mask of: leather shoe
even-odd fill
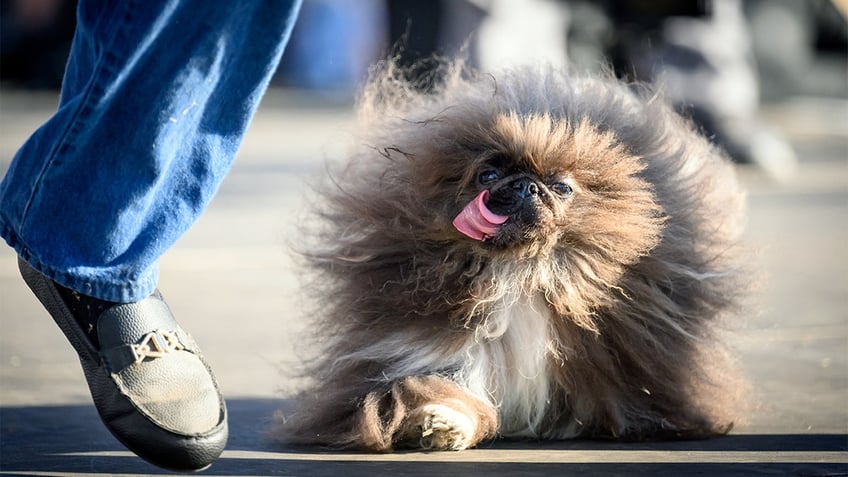
[[[225,446],[228,434],[226,406],[215,379],[194,340],[178,325],[158,290],[148,298],[135,303],[119,304],[106,308],[96,320],[97,347],[88,337],[60,292],[60,286],[19,258],[19,268],[25,281],[53,318],[77,352],[96,408],[103,422],[116,438],[137,455],[158,466],[174,471],[194,471],[206,468],[219,457]]]

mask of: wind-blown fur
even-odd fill
[[[307,262],[316,277],[310,284],[319,305],[312,330],[322,347],[306,368],[310,383],[297,398],[297,408],[281,423],[282,436],[290,441],[380,451],[402,446],[458,450],[497,436],[555,439],[578,437],[608,438],[703,437],[727,432],[733,423],[737,382],[716,333],[720,320],[737,312],[745,281],[737,256],[743,200],[731,163],[658,97],[607,77],[579,76],[545,67],[522,67],[491,74],[474,73],[457,64],[445,64],[442,80],[429,92],[418,92],[389,61],[376,71],[359,99],[361,138],[349,159],[322,191],[318,225],[304,241]],[[459,211],[484,188],[479,174],[487,168],[536,180],[541,188],[533,218],[522,226],[505,224],[498,238],[481,242],[464,236],[450,224]],[[559,180],[570,185],[569,195],[557,196],[551,184]]]

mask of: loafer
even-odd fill
[[[70,306],[64,300],[57,284],[19,258],[19,268],[25,281],[52,317],[77,352],[96,408],[103,422],[115,437],[131,451],[153,464],[166,469],[185,472],[201,470],[211,465],[222,453],[228,437],[227,412],[224,400],[211,370],[192,337],[178,325],[158,290],[146,299],[131,304],[117,304],[104,310],[95,323],[99,347],[94,345],[73,315]]]

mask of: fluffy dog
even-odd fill
[[[581,76],[548,68],[523,67],[492,74],[475,73],[457,64],[444,65],[442,80],[424,92],[410,84],[390,61],[375,73],[360,98],[361,144],[322,193],[324,200],[305,255],[317,278],[310,285],[319,304],[313,329],[321,350],[305,372],[312,379],[281,427],[288,441],[378,451],[404,447],[459,451],[495,437],[558,439],[578,437],[638,439],[664,437],[698,438],[728,432],[734,419],[738,381],[717,336],[718,323],[738,310],[746,279],[737,259],[743,201],[732,164],[657,96],[609,77]]]

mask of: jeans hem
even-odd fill
[[[158,284],[158,273],[154,264],[152,276],[138,280],[117,280],[109,278],[84,276],[51,266],[40,260],[25,244],[12,227],[0,219],[0,234],[10,247],[14,249],[18,256],[36,270],[62,286],[76,291],[82,294],[108,301],[123,303],[131,303],[143,300],[152,294]]]

